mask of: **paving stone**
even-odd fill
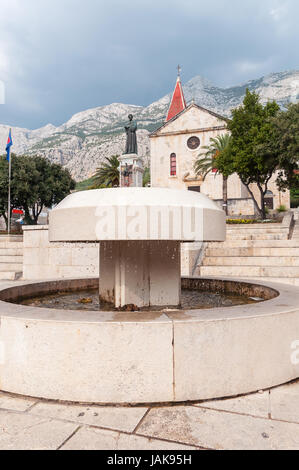
[[[216,411],[194,407],[186,406],[184,407],[162,408],[152,409],[138,429],[138,434],[150,436],[154,438],[166,439],[207,448],[221,450],[299,450],[299,425],[234,414],[227,412]]]
[[[195,406],[212,409],[228,411],[243,414],[265,418],[269,418],[270,408],[270,403],[269,392],[259,393],[242,397],[204,402]]]
[[[176,443],[172,443],[144,437],[140,436],[124,434],[112,431],[82,427],[62,448],[62,450],[194,450],[194,447],[187,446]]]
[[[137,425],[145,414],[148,408],[132,407],[109,407],[87,406],[67,405],[45,402],[41,402],[32,410],[32,414],[57,419],[73,421],[77,423],[86,424],[94,426],[103,427],[126,432],[133,432]]]
[[[5,393],[0,393],[0,409],[3,409],[15,411],[25,411],[31,407],[31,406],[39,400],[36,399],[32,399],[28,398],[18,397],[11,396]]]
[[[272,419],[275,419],[287,421],[295,423],[299,423],[299,380],[298,382],[284,386],[273,389],[270,392],[270,397],[271,415]]]
[[[29,414],[11,412],[0,410],[0,450],[55,450],[77,429],[78,425],[74,423],[61,422],[41,417],[33,416]]]

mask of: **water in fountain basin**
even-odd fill
[[[39,307],[72,310],[103,311],[111,311],[115,310],[114,305],[107,302],[99,302],[99,294],[97,289],[85,290],[73,292],[68,292],[49,295],[22,300],[20,304]],[[256,303],[260,300],[234,294],[226,294],[214,292],[182,289],[181,305],[181,309],[208,309],[220,307],[230,307],[236,305],[241,305],[245,304]],[[151,306],[140,309],[142,311],[161,311],[166,309],[162,306],[157,307]]]

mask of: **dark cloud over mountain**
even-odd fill
[[[175,81],[176,67],[179,62],[183,67],[182,78],[185,82],[199,73],[220,86],[227,86],[275,71],[298,68],[299,62],[298,54],[299,31],[297,25],[299,14],[299,4],[298,0],[184,0],[144,0],[125,2],[121,0],[58,0],[0,0],[0,78],[6,85],[6,104],[0,106],[0,122],[34,129],[50,122],[56,125],[61,124],[77,111],[116,102],[146,105],[168,93]]]

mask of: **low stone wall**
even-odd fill
[[[24,250],[23,257],[23,279],[28,280],[48,279],[78,277],[90,277],[99,275],[99,243],[50,243],[48,239],[48,225],[42,226],[23,226],[23,233],[24,234],[23,245]]]
[[[255,210],[254,203],[252,199],[253,198],[238,198],[234,199],[228,199],[228,215],[231,216],[254,216],[255,214]],[[222,209],[223,209],[223,201],[222,199],[220,200],[214,200],[215,203]]]

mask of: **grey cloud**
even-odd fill
[[[6,82],[6,105],[0,105],[0,122],[30,128],[38,127],[49,123],[60,124],[68,119],[72,114],[81,110],[114,102],[121,102],[146,105],[159,98],[170,91],[173,86],[178,62],[183,66],[183,81],[200,74],[221,86],[234,84],[272,72],[298,67],[298,32],[299,2],[295,0],[242,0],[186,0],[182,1],[174,0],[132,0],[126,3],[122,0],[81,0],[0,0],[1,15],[0,20],[0,79]],[[1,62],[2,56],[7,58],[8,66]]]

